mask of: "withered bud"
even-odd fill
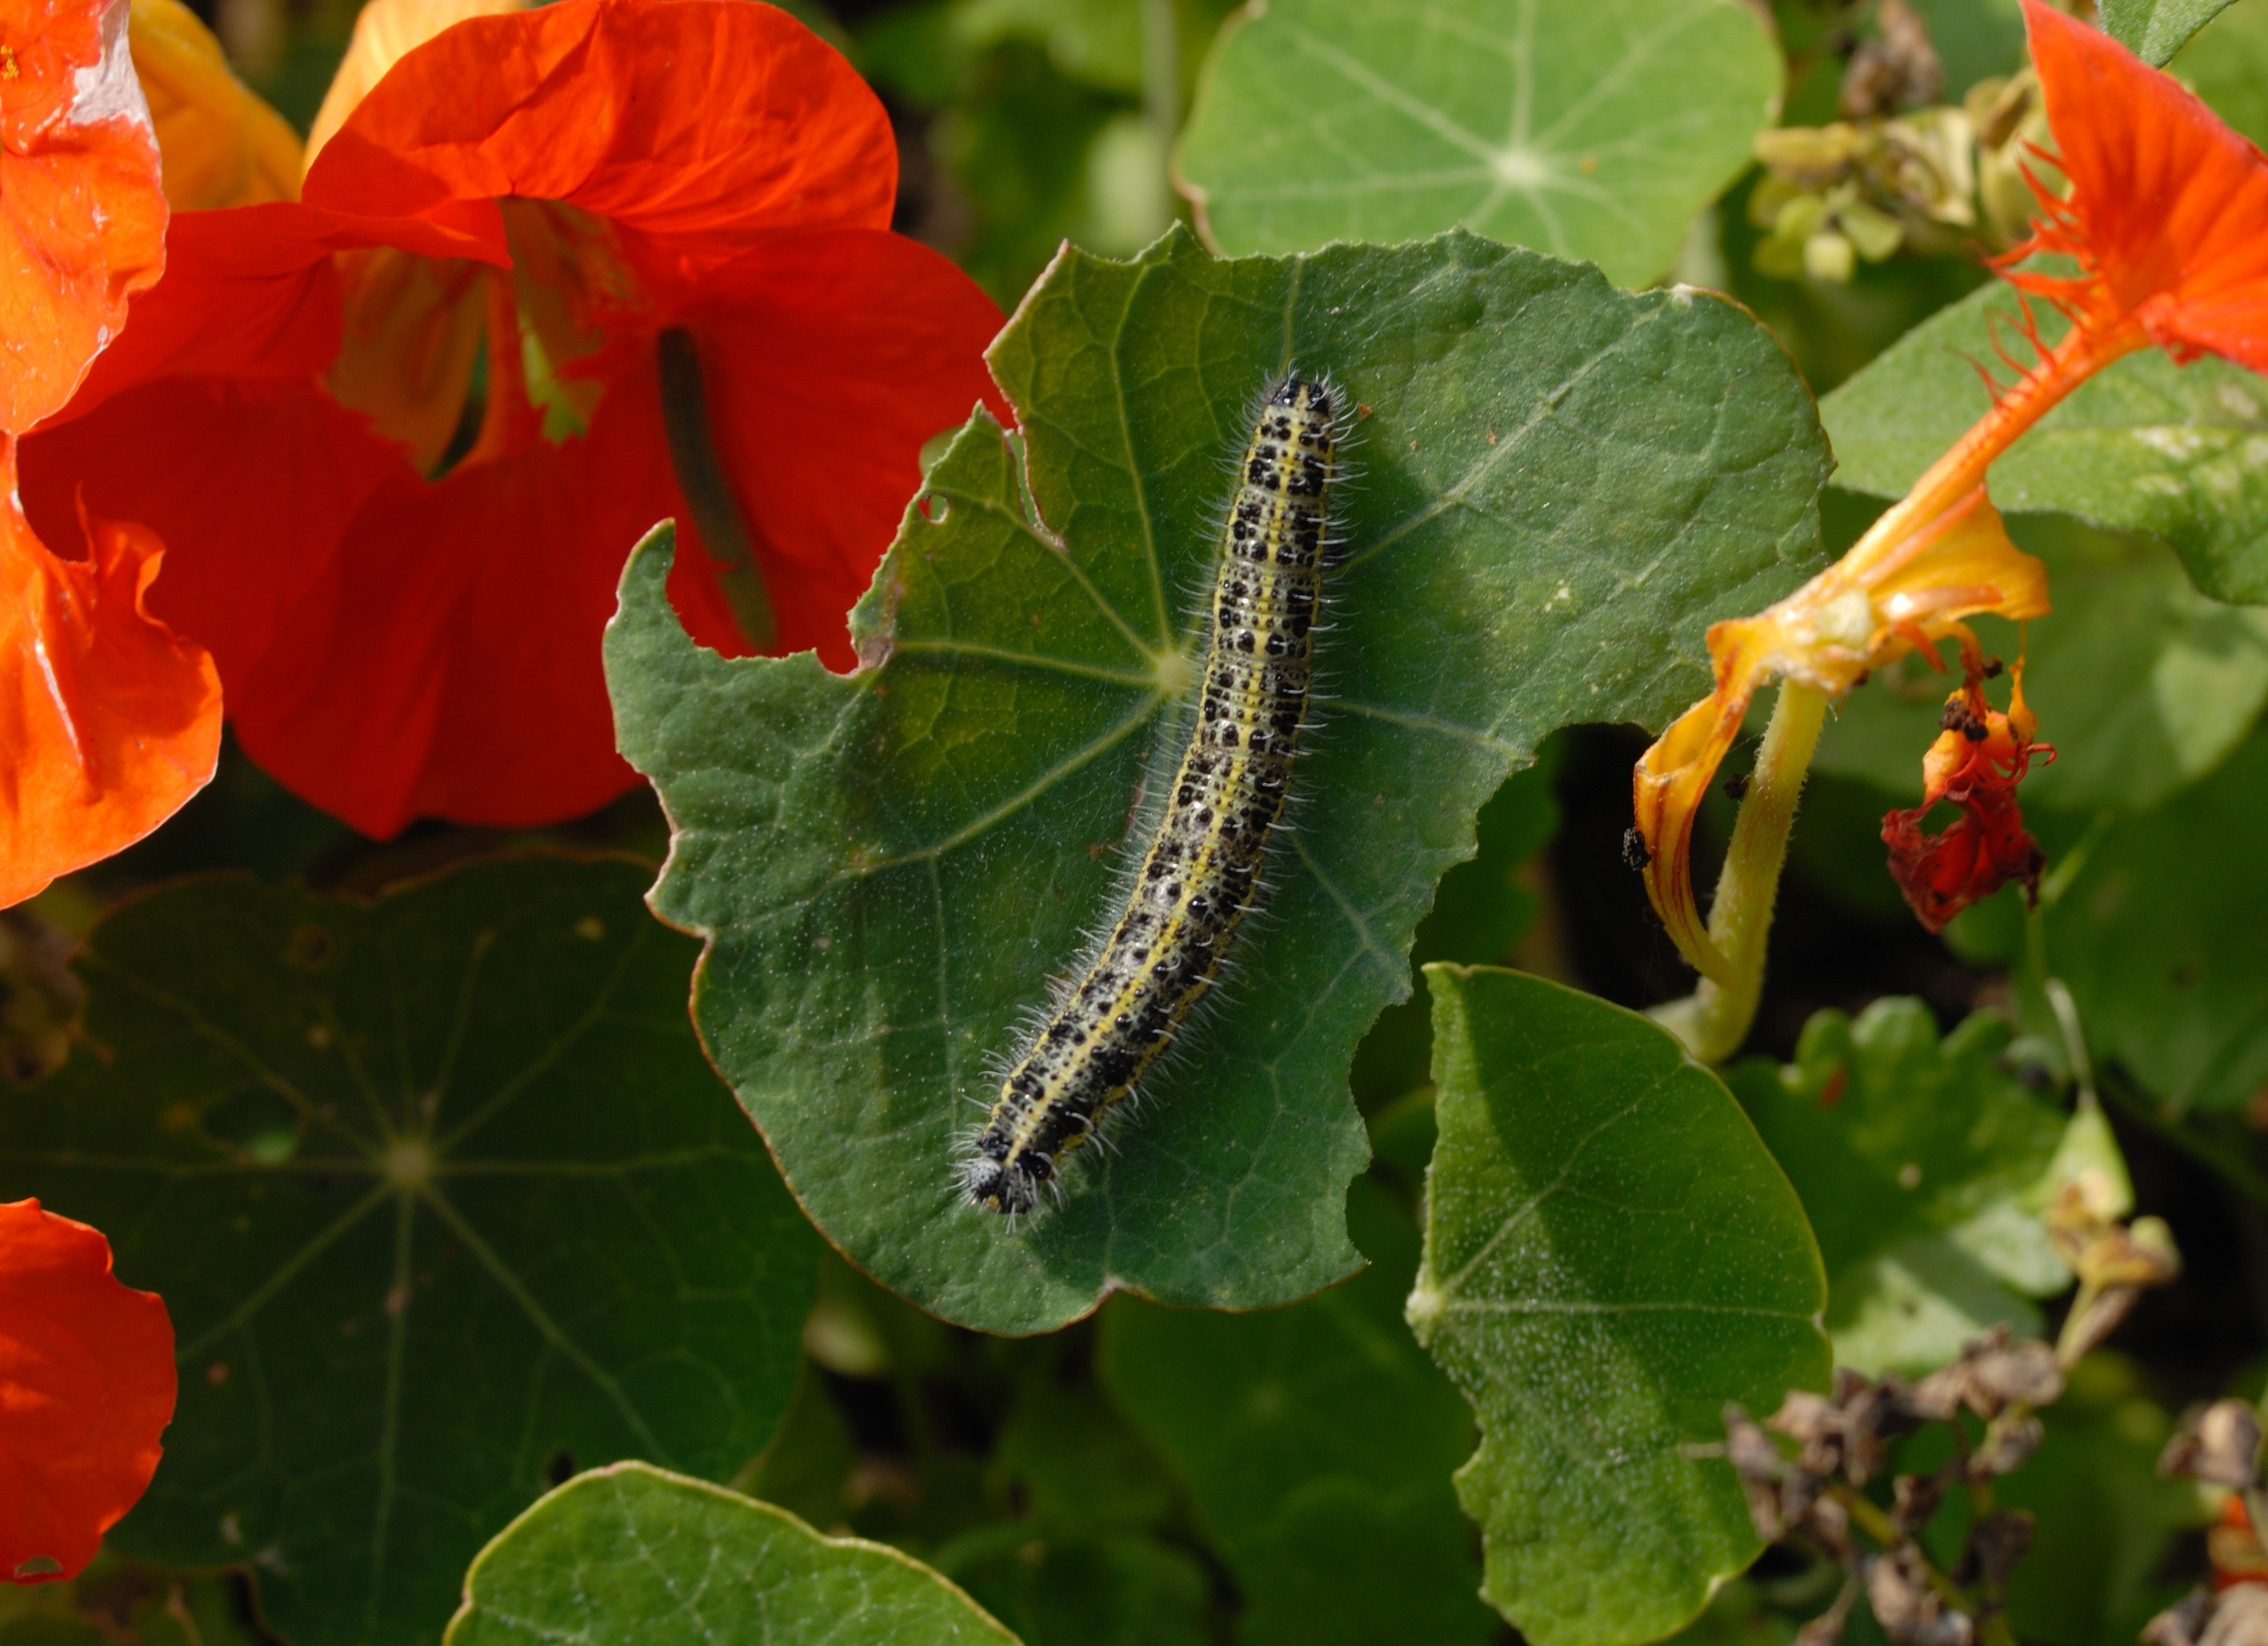
[[[2139,1637],[2145,1646],[2194,1646],[2213,1610],[2213,1596],[2207,1589],[2201,1587],[2193,1590],[2179,1602],[2153,1617],[2140,1632]]]
[[[2032,1455],[2044,1437],[2042,1426],[2036,1418],[2008,1415],[1992,1421],[1980,1444],[1969,1458],[1969,1473],[1973,1480],[2010,1473]]]
[[[2198,1646],[2268,1646],[2268,1588],[2257,1584],[2241,1583],[2221,1592],[2198,1640]]]
[[[2007,1325],[2001,1324],[1967,1344],[1961,1358],[1926,1378],[1912,1392],[1910,1400],[1916,1414],[1927,1421],[1948,1421],[1962,1405],[1981,1417],[1992,1420],[2010,1405],[2039,1406],[2052,1403],[2064,1391],[2063,1371],[2053,1349],[2037,1339],[2012,1340]]]
[[[1901,1532],[1911,1534],[1927,1523],[1934,1515],[1941,1503],[1949,1481],[1950,1471],[1958,1466],[1951,1465],[1927,1476],[1900,1475],[1893,1481],[1892,1522]]]
[[[1977,1348],[1971,1362],[1968,1400],[1972,1410],[1988,1420],[2012,1403],[2036,1407],[2053,1403],[2064,1392],[2065,1377],[2053,1349],[2043,1341],[2027,1339]]]
[[[1918,1548],[1908,1540],[1885,1554],[1871,1557],[1865,1562],[1867,1596],[1876,1619],[1890,1639],[1905,1646],[1973,1646],[1974,1622],[1965,1613],[1949,1606],[1928,1585]]]
[[[1848,119],[1933,103],[1942,88],[1943,70],[1923,20],[1902,0],[1882,0],[1874,18],[1881,37],[1861,42],[1846,69],[1840,93],[1841,110]]]
[[[2139,1297],[2139,1288],[2129,1286],[2112,1287],[2097,1294],[2066,1320],[2060,1336],[2058,1356],[2066,1365],[2075,1363],[2111,1334]]]
[[[1814,1500],[1801,1525],[1822,1548],[1838,1558],[1847,1557],[1852,1548],[1849,1529],[1849,1511],[1842,1501],[1831,1496],[1819,1496]]]
[[[1966,1542],[1956,1581],[1981,1581],[1989,1592],[1999,1593],[2015,1563],[2030,1547],[2034,1536],[2034,1518],[2028,1511],[2017,1510],[1983,1517],[1973,1523]]]
[[[2163,1476],[2185,1475],[2201,1481],[2242,1490],[2256,1484],[2263,1430],[2257,1410],[2248,1402],[2231,1399],[2186,1412],[2180,1429],[2168,1443],[2158,1461],[2158,1473]]]

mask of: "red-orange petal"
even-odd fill
[[[2015,284],[2070,297],[2096,325],[2130,315],[2139,318],[2151,341],[2183,357],[2212,351],[2257,370],[2268,370],[2268,159],[2169,75],[2149,67],[2110,37],[2038,0],[2023,0],[2032,52],[2072,194],[2041,227],[2039,248],[2075,254],[2097,279],[2084,295],[2054,278],[2012,272]]]
[[[58,876],[113,854],[153,830],[210,779],[217,762],[221,718],[220,683],[210,655],[149,614],[145,596],[158,570],[163,545],[143,527],[90,520],[80,525],[91,558],[66,562],[38,540],[15,506],[12,455],[0,436],[0,745],[8,753],[0,766],[0,908],[36,894]]]
[[[737,0],[560,0],[535,11],[465,20],[402,57],[355,110],[311,166],[304,196],[311,202],[379,216],[419,216],[452,202],[512,197],[565,202],[611,222],[626,233],[648,277],[696,280],[781,227],[887,227],[895,195],[895,144],[881,103],[840,55],[781,10]]]
[[[50,1213],[29,1200],[0,1205],[0,1579],[27,1583],[73,1577],[94,1554],[103,1533],[142,1496],[159,1460],[161,1434],[173,1415],[177,1392],[173,1334],[163,1303],[155,1294],[130,1290],[114,1278],[109,1246],[99,1231]]]
[[[711,430],[752,536],[779,627],[779,652],[814,648],[830,668],[846,672],[855,665],[844,616],[865,591],[921,481],[919,455],[925,441],[965,422],[980,400],[1005,423],[1010,414],[982,358],[1002,320],[998,308],[967,276],[938,253],[904,237],[871,229],[782,234],[711,278],[672,322],[691,330],[700,351]]]
[[[21,433],[69,400],[91,360],[123,325],[129,295],[155,283],[162,270],[166,206],[159,184],[158,154],[126,43],[125,0],[0,0],[0,431]]]

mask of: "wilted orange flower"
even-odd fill
[[[217,754],[220,714],[217,681],[209,657],[148,614],[145,600],[162,549],[148,531],[94,521],[76,506],[56,522],[88,557],[67,560],[49,551],[28,526],[17,502],[17,437],[64,404],[125,320],[129,297],[159,278],[166,213],[149,119],[125,49],[127,5],[74,0],[0,0],[0,908],[35,894],[58,875],[113,853],[153,829],[210,778]]]
[[[173,1334],[164,1304],[154,1294],[130,1290],[113,1277],[110,1247],[99,1231],[42,1210],[37,1200],[0,1204],[0,1579],[26,1584],[73,1577],[94,1554],[103,1533],[143,1495],[160,1459],[160,1436],[173,1415],[177,1392]]]
[[[1941,731],[1924,758],[1925,790],[1921,805],[1889,813],[1881,828],[1892,874],[1923,926],[1935,934],[1967,906],[2014,882],[2035,893],[2045,859],[2022,823],[2014,791],[2035,757],[2051,762],[2054,747],[2036,741],[2036,719],[2023,699],[2021,661],[2014,670],[2007,712],[1992,709],[1982,689],[1988,670],[1971,647],[1965,649],[1965,682],[1948,698]],[[1924,836],[1919,826],[1940,801],[1958,805],[1963,815],[1943,833]]]
[[[1717,687],[1647,751],[1634,772],[1634,798],[1651,900],[1682,951],[1705,975],[1723,981],[1730,966],[1711,942],[1694,902],[1688,858],[1694,813],[1759,684],[1776,674],[1838,697],[1872,669],[1915,647],[1964,633],[1960,618],[1987,612],[2021,621],[2049,609],[2043,569],[2009,544],[1981,489],[1990,463],[2080,383],[2123,356],[2154,343],[2185,359],[2207,351],[2268,371],[2268,159],[2164,72],[2150,69],[2117,42],[2038,0],[2022,0],[2033,55],[2069,190],[2062,199],[2034,179],[2041,215],[2033,238],[1997,261],[2005,279],[2061,309],[2074,323],[2065,338],[1997,396],[1992,409],[1953,445],[1836,565],[1766,614],[1714,626],[1709,636]],[[2014,864],[2021,833],[2009,780],[1989,787],[1991,819],[1970,817],[1929,864],[1930,875],[1945,875],[1967,841],[1984,876]],[[2024,265],[2038,253],[2073,259],[2079,272],[2052,275]]]

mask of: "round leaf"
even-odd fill
[[[1346,1081],[1353,1048],[1377,1012],[1410,989],[1404,956],[1441,872],[1475,850],[1474,814],[1550,729],[1578,720],[1662,720],[1709,686],[1700,639],[1710,620],[1766,604],[1815,565],[1822,448],[1808,397],[1775,343],[1742,310],[1699,293],[1616,291],[1594,270],[1454,233],[1419,246],[1217,262],[1177,232],[1129,264],[1065,252],[991,350],[1022,433],[977,416],[941,457],[852,625],[865,670],[836,678],[810,657],[727,661],[689,643],[665,599],[663,546],[633,557],[607,649],[621,747],[659,787],[676,832],[653,907],[710,940],[695,997],[696,1022],[815,1222],[866,1272],[937,1314],[997,1333],[1051,1330],[1121,1288],[1183,1305],[1256,1307],[1303,1297],[1356,1267],[1342,1223],[1345,1187],[1368,1154]],[[1344,547],[1317,662],[1327,716],[1292,775],[1297,829],[1271,849],[1270,907],[1237,940],[1231,985],[1144,1086],[1139,1113],[1078,1172],[1062,1205],[1012,1224],[961,1200],[954,1166],[1027,1020],[1116,908],[1178,752],[1203,628],[1189,595],[1211,576],[1219,518],[1257,391],[1292,362],[1333,373],[1357,409],[1353,480],[1333,498]]]
[[[297,1646],[387,1646],[431,1642],[477,1547],[568,1469],[644,1455],[710,1474],[729,1473],[765,1446],[793,1390],[802,1321],[815,1293],[817,1247],[750,1129],[703,1062],[682,1005],[693,945],[657,925],[639,906],[642,864],[526,857],[468,866],[367,904],[231,878],[182,882],[127,905],[95,929],[84,960],[90,1041],[57,1076],[0,1108],[0,1194],[29,1194],[109,1234],[122,1279],[163,1294],[175,1327],[181,1396],[153,1486],[111,1539],[124,1552],[171,1566],[252,1565],[268,1617]]]
[[[1639,286],[1658,277],[1675,256],[1690,220],[1747,167],[1755,135],[1775,120],[1784,70],[1767,26],[1740,0],[1590,0],[1582,5],[1522,0],[1272,0],[1226,29],[1208,64],[1178,157],[1178,174],[1213,243],[1228,253],[1300,251],[1337,240],[1403,241],[1462,224],[1484,235],[1599,263],[1619,283]]]
[[[1486,1596],[1537,1646],[1618,1646],[1660,1638],[1697,1616],[1718,1582],[1743,1569],[1761,1547],[1730,1466],[1691,1452],[1723,1437],[1723,1403],[1774,1411],[1790,1387],[1824,1385],[1830,1356],[1818,1320],[1827,1293],[1819,1253],[1793,1190],[1723,1085],[1655,1024],[1593,997],[1518,973],[1435,964],[1425,970],[1433,997],[1439,1139],[1430,1169],[1425,1258],[1408,1305],[1412,1329],[1475,1405],[1485,1437],[1456,1478],[1462,1502],[1485,1533]]]
[[[465,1603],[445,1636],[445,1646],[519,1646],[571,1640],[582,1646],[628,1646],[665,1639],[744,1642],[748,1646],[977,1646],[1016,1640],[943,1576],[895,1549],[858,1539],[824,1537],[785,1510],[640,1463],[628,1462],[582,1475],[542,1499],[483,1548],[465,1579]]]

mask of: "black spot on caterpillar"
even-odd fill
[[[1082,977],[1070,988],[1011,1066],[960,1176],[970,1201],[1012,1216],[1031,1211],[1112,1106],[1126,1096],[1211,988],[1236,930],[1252,904],[1268,837],[1281,819],[1300,733],[1308,716],[1313,639],[1325,567],[1328,494],[1336,470],[1337,396],[1329,384],[1289,374],[1269,387],[1240,467],[1209,600],[1210,638],[1190,733],[1156,830],[1116,922]]]

